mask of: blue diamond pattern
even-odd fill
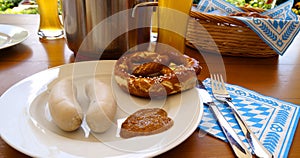
[[[293,138],[294,132],[296,128],[299,118],[300,114],[300,106],[282,101],[277,99],[265,96],[239,86],[228,84],[226,84],[227,89],[233,99],[233,103],[246,121],[248,125],[260,140],[267,149],[272,152],[275,157],[287,157],[289,148]],[[227,142],[226,138],[213,115],[207,106],[204,106],[204,114],[202,119],[198,127],[211,135],[212,135],[226,142]],[[213,98],[213,100],[221,111],[224,117],[238,134],[244,143],[245,142],[249,149],[251,150],[230,108],[226,105],[218,101]],[[209,78],[205,80],[202,82],[211,94],[210,82]],[[240,93],[236,93],[237,90]],[[285,118],[291,118],[288,120]]]

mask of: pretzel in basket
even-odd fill
[[[259,14],[261,13],[255,12],[239,12],[235,13],[229,14],[229,16],[236,16],[245,17],[249,17],[260,18],[271,19],[271,17],[269,16]]]

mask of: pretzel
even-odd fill
[[[236,12],[238,13],[233,13],[228,16],[234,16],[247,17],[260,18],[271,19],[271,17],[266,15],[261,15],[260,13],[254,12]]]
[[[145,52],[137,52],[129,54],[123,55],[116,63],[114,70],[114,74],[116,82],[121,88],[123,90],[133,95],[146,98],[153,97],[161,97],[177,93],[193,88],[196,84],[197,80],[197,75],[201,72],[201,67],[198,61],[186,55],[171,52],[162,54],[160,53],[144,51]]]

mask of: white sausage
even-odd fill
[[[57,82],[53,87],[50,92],[48,104],[49,104],[49,110],[55,124],[60,128],[65,131],[73,131],[79,128],[82,122],[83,118],[83,114],[80,106],[76,98],[76,89],[73,85],[73,83],[71,79],[64,79],[62,80]]]
[[[86,114],[86,119],[87,123],[92,131],[97,133],[101,133],[106,131],[113,124],[113,120],[115,116],[117,107],[116,103],[112,94],[111,88],[109,86],[102,82],[96,79],[92,79],[87,82],[87,83],[85,88],[87,96],[88,96],[90,100],[89,107]]]

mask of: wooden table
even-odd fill
[[[224,68],[228,83],[236,84],[258,92],[262,94],[274,97],[300,105],[300,36],[298,36],[287,51],[284,56],[268,58],[253,58],[231,57],[223,57],[224,64],[212,59],[218,58],[218,55],[204,53],[203,55],[192,49],[187,48],[187,53],[199,60],[203,68],[202,72],[199,78],[202,79],[209,77],[209,73],[208,65],[215,67],[216,71]],[[45,42],[40,42],[37,35],[39,19],[38,15],[0,15],[0,23],[20,26],[30,31],[30,35],[27,40],[20,44],[6,49],[0,50],[0,96],[10,87],[19,81],[40,71],[56,66],[68,63],[74,62],[75,58],[72,51],[66,45],[64,39]],[[234,156],[228,144],[213,137],[208,135],[200,136],[202,131],[196,130],[187,140],[173,149],[157,157],[234,157]],[[24,158],[29,156],[27,156],[14,149],[0,138],[0,157],[5,158]],[[288,157],[300,157],[300,127],[298,126]],[[203,56],[210,59],[205,63]]]

